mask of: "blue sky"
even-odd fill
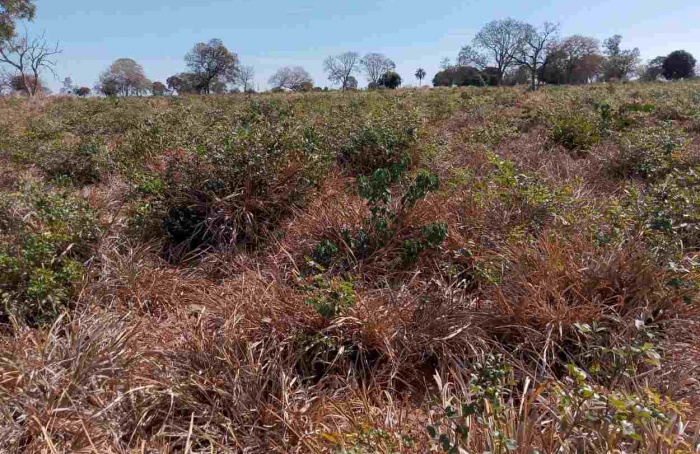
[[[397,68],[406,83],[416,83],[413,75],[417,67],[424,67],[430,80],[444,57],[454,58],[462,45],[469,43],[480,27],[490,20],[511,17],[539,25],[546,20],[560,23],[562,35],[581,34],[603,39],[617,33],[624,35],[623,47],[639,47],[644,60],[679,49],[686,49],[700,58],[700,6],[697,0],[634,1],[630,0],[551,0],[529,1],[503,0],[498,1],[436,0],[429,1],[401,0],[237,0],[233,1],[193,0],[37,0],[37,19],[26,26],[32,31],[45,31],[47,38],[59,41],[64,51],[58,58],[57,72],[60,78],[71,76],[76,84],[92,87],[98,76],[113,60],[123,57],[133,58],[143,65],[148,78],[164,81],[170,75],[185,70],[183,55],[196,43],[220,37],[230,50],[236,52],[243,64],[253,66],[256,71],[256,84],[266,89],[269,76],[281,65],[302,65],[311,73],[317,86],[329,85],[321,64],[327,55],[353,50],[359,52],[383,52],[397,63]],[[58,81],[48,80],[54,89],[60,86]]]

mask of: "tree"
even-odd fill
[[[107,96],[123,96],[140,95],[149,92],[152,87],[151,83],[145,76],[142,66],[132,59],[128,58],[121,58],[112,63],[108,69],[100,75],[99,81],[95,89]]]
[[[615,35],[604,41],[603,45],[606,57],[603,62],[603,76],[606,81],[621,80],[626,80],[634,73],[639,61],[640,52],[637,48],[626,50],[621,49],[622,35]]]
[[[422,87],[422,81],[426,76],[426,71],[422,68],[418,68],[415,73],[415,77],[419,80],[419,87]]]
[[[359,83],[358,85],[358,80],[353,76],[349,76],[347,80],[346,86],[345,90],[357,90]]]
[[[312,81],[306,81],[301,84],[300,85],[297,91],[304,92],[310,92],[314,90],[314,85]]]
[[[34,17],[36,8],[33,0],[0,0],[0,41],[8,40],[15,35],[15,20],[32,20]]]
[[[489,54],[495,65],[498,71],[499,84],[502,82],[503,76],[508,69],[513,63],[516,55],[522,48],[528,31],[527,25],[514,19],[508,18],[508,19],[492,21],[482,28],[477,34],[473,42],[476,47],[483,50]]]
[[[539,80],[551,84],[582,84],[589,83],[601,73],[602,56],[600,54],[600,43],[596,39],[579,35],[573,35],[558,42],[554,42],[550,44],[545,62],[539,69]]]
[[[180,73],[166,78],[166,85],[171,92],[172,93],[176,92],[180,95],[191,94],[200,94],[204,93],[204,88],[202,84],[202,79],[195,74],[189,73]],[[221,83],[217,84],[212,84],[210,88],[210,92],[216,92],[221,89]]]
[[[161,96],[165,94],[165,93],[168,89],[166,85],[161,82],[157,81],[152,83],[151,91],[154,96]]]
[[[198,43],[186,54],[185,59],[187,65],[191,72],[198,80],[196,85],[199,91],[205,94],[209,94],[213,92],[221,91],[221,86],[235,81],[238,75],[239,64],[238,57],[235,53],[231,53],[224,45],[222,41],[218,39],[213,39],[206,43]]]
[[[646,65],[642,65],[637,71],[640,76],[640,80],[646,82],[650,82],[657,81],[663,74],[663,64],[667,57],[659,56],[649,61]]]
[[[440,69],[443,71],[445,71],[451,68],[452,66],[452,64],[450,58],[446,57],[444,57],[441,61],[440,65]]]
[[[393,71],[388,71],[380,77],[377,83],[379,86],[383,86],[389,89],[395,89],[401,86],[402,80],[401,76],[397,73]]]
[[[457,66],[472,67],[479,69],[486,67],[487,58],[482,54],[472,47],[467,45],[462,47],[458,55],[457,62]]]
[[[342,90],[346,90],[352,87],[350,82],[354,79],[356,89],[357,85],[357,80],[352,76],[357,73],[359,68],[360,60],[359,54],[355,52],[346,52],[336,56],[328,56],[324,62],[324,69],[328,74],[328,79],[334,84],[339,84]]]
[[[20,75],[15,75],[10,78],[9,83],[10,87],[14,92],[23,94],[24,95],[30,96],[31,90],[36,90],[36,93],[44,91],[45,87],[41,80],[36,80],[33,76],[23,77]]]
[[[81,98],[84,98],[90,95],[91,91],[90,88],[86,87],[79,87],[81,88],[77,88],[74,90],[74,94]]]
[[[182,86],[182,80],[179,75],[175,75],[168,77],[166,80],[166,85],[168,89],[171,93],[178,92],[178,94]]]
[[[269,80],[269,85],[274,88],[291,90],[296,91],[301,91],[304,85],[310,82],[313,87],[313,81],[309,73],[302,66],[295,66],[293,67],[284,67],[277,70]]]
[[[554,40],[559,29],[558,25],[549,22],[545,22],[542,28],[538,29],[528,24],[524,25],[522,42],[521,46],[517,49],[514,55],[513,61],[522,67],[526,67],[530,74],[530,87],[533,92],[537,89],[537,81],[538,71],[541,65],[545,64],[549,44]]]
[[[489,76],[484,72],[478,70],[477,68],[469,66],[455,66],[439,72],[433,77],[433,86],[438,87],[442,86],[446,87],[459,86],[481,86],[488,85]]]
[[[28,96],[33,97],[39,91],[40,75],[43,71],[49,71],[55,76],[54,66],[56,64],[52,57],[63,52],[58,48],[58,43],[54,46],[49,44],[45,39],[43,34],[31,39],[27,31],[23,36],[16,36],[0,43],[0,64],[4,64],[12,68],[18,75],[22,79],[22,83],[26,90]]]
[[[379,83],[380,78],[389,71],[393,71],[396,66],[394,62],[381,53],[368,53],[361,59],[360,64],[366,75],[369,83]]]
[[[253,89],[254,79],[255,72],[253,66],[242,66],[239,70],[238,77],[238,81],[242,88],[243,92],[249,93]]]
[[[694,77],[695,73],[695,67],[697,62],[693,55],[686,51],[682,50],[677,50],[668,55],[664,60],[662,64],[662,73],[665,78],[669,80],[676,80]]]
[[[526,66],[522,65],[523,66],[514,66],[504,75],[503,82],[504,85],[514,86],[521,85],[531,85],[531,80],[532,74],[530,69]]]

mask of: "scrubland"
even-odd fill
[[[696,452],[700,395],[700,82],[605,84],[528,92],[510,87],[169,98],[0,100],[0,451],[11,453],[159,453],[296,452],[381,453],[468,452],[517,453]]]

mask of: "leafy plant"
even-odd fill
[[[4,194],[0,200],[0,229],[3,233],[3,240],[0,244],[0,302],[2,319],[12,316],[32,324],[50,323],[68,303],[73,295],[74,285],[82,280],[85,270],[84,261],[88,258],[91,243],[95,240],[98,232],[96,215],[84,202],[71,196],[67,191],[29,186],[19,193]]]

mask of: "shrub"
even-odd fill
[[[686,138],[682,130],[673,127],[669,124],[659,127],[650,127],[638,130],[634,130],[620,137],[621,152],[611,164],[612,171],[623,177],[639,177],[647,179],[653,179],[662,178],[676,167],[685,165],[683,156],[678,153],[686,144]]]
[[[0,200],[0,228],[3,232],[3,240],[0,245],[0,318],[7,320],[10,315],[32,324],[50,323],[73,296],[74,285],[82,280],[85,270],[84,261],[89,257],[91,246],[98,232],[95,214],[85,203],[71,196],[68,192],[37,187],[26,187],[23,192],[3,196]]]
[[[194,150],[176,152],[166,161],[164,171],[155,178],[148,178],[143,181],[163,181],[158,194],[149,196],[155,209],[154,216],[162,216],[162,229],[169,241],[168,253],[177,260],[185,253],[202,247],[229,248],[243,247],[254,248],[265,240],[267,234],[273,231],[284,216],[303,203],[305,195],[322,177],[329,162],[330,155],[324,156],[319,146],[320,140],[313,127],[298,128],[294,113],[285,106],[277,103],[251,101],[232,127],[224,127],[209,137],[191,137],[195,144]]]
[[[600,129],[597,123],[589,115],[581,113],[568,112],[563,115],[553,117],[550,121],[551,124],[548,133],[549,139],[554,143],[562,146],[568,150],[573,151],[587,151],[592,146],[598,143],[600,139]]]
[[[351,172],[360,175],[371,175],[378,169],[406,169],[412,160],[411,152],[418,139],[420,120],[416,113],[410,111],[405,113],[395,112],[391,114],[386,114],[368,121],[351,134],[349,141],[342,148],[340,153],[341,161],[347,164]]]

